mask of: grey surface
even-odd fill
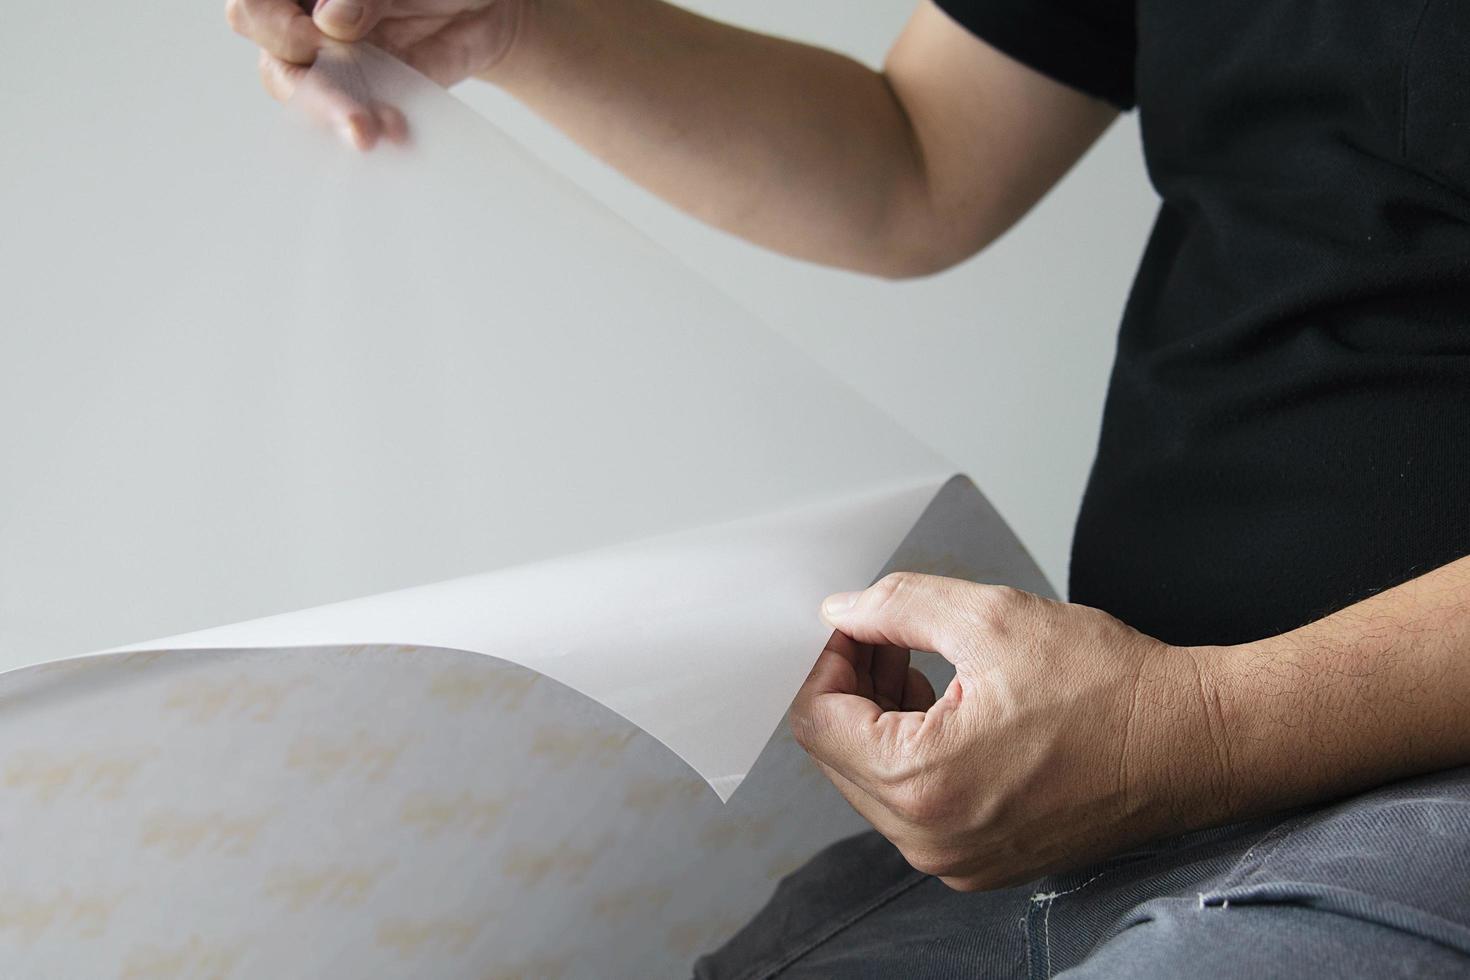
[[[902,571],[948,576],[981,583],[1008,585],[1055,599],[1056,593],[1024,546],[1017,540],[1000,515],[969,478],[960,474],[946,481],[880,574]]]

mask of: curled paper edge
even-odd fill
[[[1007,584],[1048,595],[1055,594],[1029,555],[969,478],[955,475],[753,518],[664,535],[583,553],[82,655],[69,661],[142,653],[354,646],[433,647],[495,657],[546,676],[616,713],[665,745],[728,802],[775,730],[822,645],[827,629],[817,620],[817,602],[830,589],[873,578],[873,570],[925,572]]]
[[[876,568],[955,574],[1051,593],[1035,564],[971,483],[934,458],[888,487],[859,483],[858,492],[797,507],[460,578],[113,648],[67,660],[133,653],[362,645],[432,647],[497,657],[552,678],[611,710],[662,742],[727,800],[748,773],[814,660],[827,633],[815,611],[825,593],[870,581]],[[339,47],[329,50],[305,80],[295,116],[309,115],[312,87],[331,86],[360,98],[457,101],[381,50]]]

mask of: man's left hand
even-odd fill
[[[822,608],[836,631],[797,697],[792,713],[793,733],[857,810],[917,868],[960,890],[1000,887],[1096,859],[1228,809],[1227,760],[1223,758],[1199,659],[1191,648],[1173,647],[1139,633],[1103,612],[1011,589],[899,572],[863,591],[830,597]],[[940,698],[910,662],[910,649],[934,651],[955,665],[955,677]]]

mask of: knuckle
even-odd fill
[[[910,598],[915,588],[917,576],[909,572],[893,572],[882,577],[869,590],[876,611],[886,611],[902,607]]]
[[[809,713],[799,706],[792,709],[789,719],[789,727],[794,739],[801,748],[809,753],[813,752],[814,734],[812,722]]]
[[[972,627],[987,634],[1004,635],[1013,624],[1025,603],[1026,593],[1008,586],[989,585],[978,587],[972,591],[967,605]]]
[[[885,576],[870,588],[873,614],[896,629],[918,629],[932,639],[934,645],[944,650],[957,652],[966,642],[966,629],[974,615],[967,608],[966,591],[977,587],[945,578],[910,572],[895,572]]]
[[[983,593],[987,598],[990,604],[997,608],[1002,610],[1014,608],[1019,605],[1024,593],[1017,589],[1007,585],[991,584],[983,587]]]
[[[288,60],[304,64],[312,60],[317,48],[318,31],[313,21],[306,17],[292,18],[287,28],[284,40],[285,55]]]
[[[230,28],[237,34],[245,34],[248,23],[248,18],[244,0],[225,0],[225,19]]]
[[[942,624],[946,615],[941,603],[937,604],[932,577],[912,572],[895,572],[884,576],[870,588],[871,612],[876,619],[887,624],[889,628],[898,630],[921,625],[931,627]]]
[[[289,89],[282,77],[277,64],[267,52],[262,51],[258,61],[258,70],[261,83],[268,95],[279,101],[284,101],[290,94]]]

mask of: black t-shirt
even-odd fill
[[[1148,172],[1163,201],[1122,322],[1097,456],[1074,536],[1070,599],[1103,608],[1143,631],[1175,643],[1233,643],[1285,631],[1470,553],[1470,0],[1217,0],[1211,3],[1136,0],[938,0],[952,17],[999,50],[1076,89],[1139,112]]]

